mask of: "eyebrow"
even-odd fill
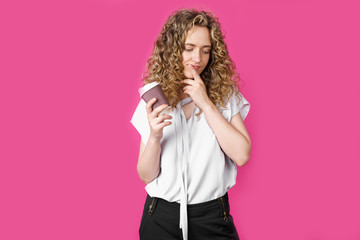
[[[185,43],[185,45],[196,46],[195,44],[189,43]],[[208,47],[211,48],[211,45],[206,45],[202,46],[202,48]]]

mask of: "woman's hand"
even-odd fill
[[[164,114],[159,115],[159,113],[168,107],[167,103],[160,106],[159,106],[153,110],[152,109],[153,104],[158,100],[154,98],[153,97],[146,105],[146,107],[147,115],[150,127],[150,138],[160,141],[162,139],[163,135],[163,128],[168,125],[173,124],[169,121],[165,121],[166,119],[170,119],[173,117],[172,116]]]
[[[203,110],[204,108],[212,103],[207,94],[206,87],[200,76],[192,66],[190,66],[194,79],[186,79],[181,81],[181,83],[183,83],[187,85],[183,88],[183,92],[189,95],[197,106],[201,109]]]

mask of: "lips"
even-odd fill
[[[190,66],[194,67],[195,70],[197,70],[201,67],[198,65],[192,65]]]

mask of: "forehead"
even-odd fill
[[[186,35],[185,44],[187,43],[191,43],[197,45],[211,45],[210,36],[209,28],[200,26],[195,26],[191,28],[190,28]]]

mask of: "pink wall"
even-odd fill
[[[137,176],[136,167],[140,137],[129,121],[138,101],[141,73],[151,52],[153,43],[168,15],[179,7],[202,7],[214,11],[222,22],[230,53],[244,82],[242,92],[252,106],[245,123],[252,138],[253,146],[250,162],[246,166],[239,168],[237,185],[230,191],[232,211],[241,240],[319,240],[360,239],[360,173],[360,116],[359,29],[358,1],[301,0],[205,1],[124,1],[120,0],[64,1],[36,1],[1,1],[0,8],[0,158],[0,239],[72,240],[85,239],[138,239],[138,230],[145,194],[144,185]]]

